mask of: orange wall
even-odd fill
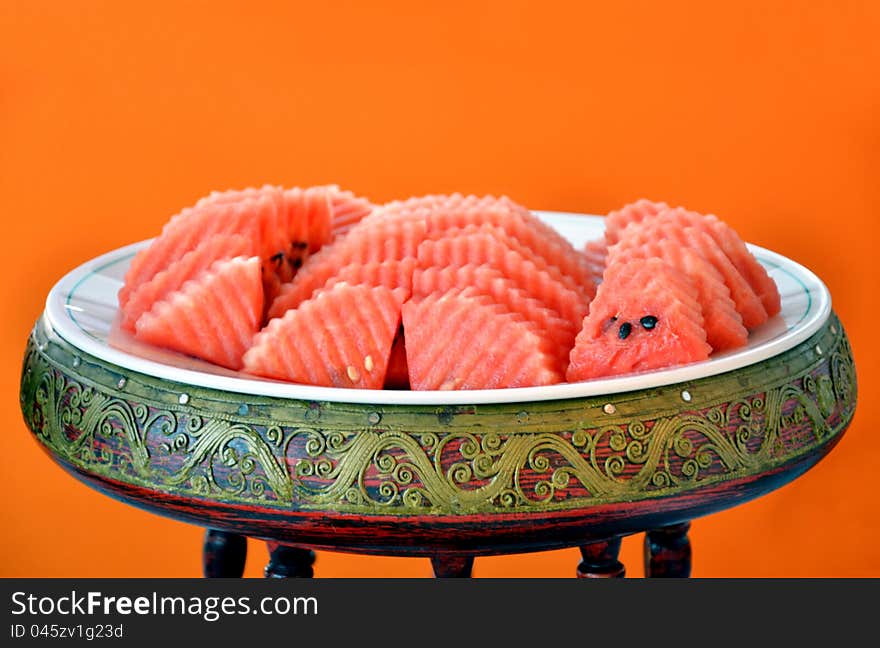
[[[880,2],[747,2],[725,11],[705,2],[437,2],[272,3],[240,2],[151,2],[134,11],[130,3],[5,1],[0,6],[0,213],[7,233],[0,301],[4,306],[2,346],[3,433],[0,568],[1,576],[198,576],[201,530],[135,510],[97,494],[60,472],[29,437],[18,410],[18,377],[25,339],[52,284],[75,265],[115,247],[154,235],[167,217],[209,190],[270,182],[289,184],[338,183],[379,201],[427,192],[502,192],[532,207],[600,213],[643,195],[715,212],[732,223],[745,238],[794,258],[819,274],[827,284],[856,351],[861,399],[854,424],[831,456],[798,481],[757,501],[695,522],[693,532],[696,576],[880,576],[877,470],[880,438],[871,422],[878,419],[877,240],[880,187]],[[476,576],[572,576],[577,550],[477,560]],[[427,576],[428,561],[323,554],[316,565],[319,576]],[[631,575],[641,575],[640,537],[626,538],[623,553]],[[259,575],[266,552],[253,543],[247,574]]]

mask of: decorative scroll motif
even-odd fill
[[[819,449],[846,429],[855,409],[856,378],[851,351],[839,323],[833,317],[825,329],[796,349],[756,366],[692,384],[693,402],[682,402],[675,387],[662,394],[644,394],[639,411],[654,411],[650,417],[627,414],[624,406],[634,395],[618,395],[614,416],[602,411],[606,399],[484,406],[454,410],[426,407],[384,407],[381,415],[369,406],[349,405],[342,411],[330,404],[273,401],[270,415],[249,413],[246,404],[237,409],[233,394],[211,391],[210,408],[176,400],[175,385],[140,376],[141,391],[123,389],[111,379],[120,369],[91,358],[86,362],[61,339],[34,331],[26,354],[21,386],[22,408],[27,425],[55,457],[82,472],[178,495],[280,508],[406,515],[420,513],[462,514],[562,509],[649,498],[690,491],[722,481],[766,472]]]

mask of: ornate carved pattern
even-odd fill
[[[350,405],[261,399],[174,384],[141,375],[122,376],[122,369],[81,354],[39,323],[31,336],[22,373],[21,398],[25,421],[52,454],[79,470],[169,493],[273,507],[408,515],[424,513],[484,513],[563,509],[662,496],[766,471],[814,450],[844,430],[854,413],[857,381],[851,351],[840,324],[833,316],[823,330],[795,349],[757,365],[687,385],[693,399],[682,401],[679,386],[599,399],[450,408]],[[612,416],[602,406],[614,403]]]

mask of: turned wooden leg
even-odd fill
[[[470,578],[474,560],[473,556],[443,556],[441,557],[432,557],[431,561],[435,577],[438,578]]]
[[[314,573],[312,566],[315,560],[315,553],[311,550],[299,548],[271,542],[267,542],[270,558],[269,562],[265,568],[264,573],[266,578],[312,578]]]
[[[579,547],[583,558],[577,569],[577,578],[623,578],[625,574],[625,567],[618,559],[621,543],[621,537],[617,537],[591,543]]]
[[[645,576],[652,578],[688,578],[691,573],[691,545],[687,534],[690,526],[689,522],[652,530],[646,533],[644,546]]]
[[[206,578],[242,578],[246,559],[247,547],[246,537],[240,535],[207,528],[203,548],[203,573]]]

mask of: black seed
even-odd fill
[[[630,334],[633,326],[629,322],[625,322],[620,325],[618,333],[618,337],[623,340],[627,338]]]
[[[297,258],[293,259],[292,264],[294,268],[298,269],[302,266],[303,262],[301,258]]]
[[[270,257],[270,261],[271,261],[277,265],[280,265],[283,259],[284,259],[284,255],[282,252],[278,252]]]
[[[643,328],[647,330],[653,329],[656,325],[658,321],[658,318],[654,316],[649,315],[641,318],[640,323]]]
[[[303,250],[307,248],[309,244],[307,243],[309,242],[301,241],[294,241],[291,243],[291,247],[296,250]]]

